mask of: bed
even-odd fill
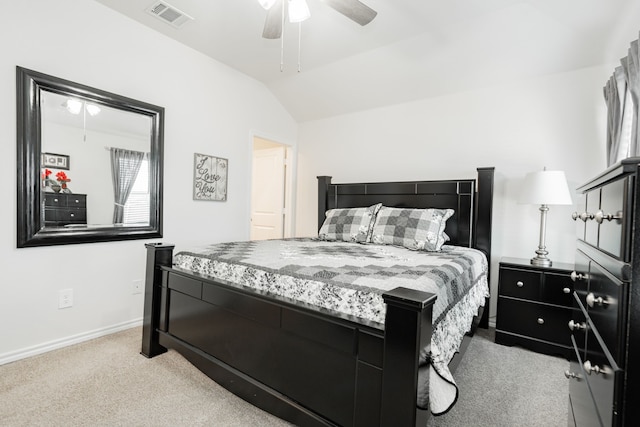
[[[321,287],[328,270],[331,281],[336,279],[332,268],[343,268],[338,264],[318,269],[314,263],[292,267],[288,259],[316,259],[318,252],[331,253],[331,263],[347,258],[352,269],[348,274],[356,291],[369,287],[366,271],[371,254],[382,263],[378,268],[389,274],[395,264],[386,264],[392,258],[411,264],[419,251],[396,253],[393,245],[334,242],[329,239],[288,239],[283,241],[241,242],[214,245],[200,252],[183,251],[173,254],[174,246],[161,243],[146,244],[147,256],[142,346],[141,354],[151,358],[173,348],[216,382],[251,403],[283,419],[302,426],[424,426],[429,415],[429,377],[438,377],[431,346],[443,323],[434,321],[434,313],[442,312],[443,295],[412,287],[411,282],[391,275],[375,297],[383,301],[384,310],[365,310],[357,304],[346,304],[350,309],[322,302],[334,290],[325,288],[319,302],[278,291],[281,287],[276,278],[298,283],[305,273],[317,277]],[[445,232],[448,240],[442,248],[440,258],[448,258],[452,252],[475,253],[490,261],[493,184],[494,168],[478,168],[476,179],[403,182],[334,184],[329,176],[318,177],[318,229],[322,232],[326,212],[381,205],[390,209],[453,209],[453,215],[447,219]],[[252,258],[264,258],[260,248],[285,255],[286,261],[270,260],[269,268],[255,270]],[[478,312],[473,326],[487,327],[488,309]],[[245,279],[259,274],[269,286],[249,286]],[[467,343],[462,342],[458,353],[444,370],[452,373]],[[231,261],[238,262],[227,270],[214,269]],[[489,270],[486,264],[483,279],[488,283]],[[363,300],[355,290],[354,302]],[[227,272],[214,275],[213,270]]]

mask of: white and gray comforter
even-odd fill
[[[458,391],[447,364],[458,350],[464,334],[469,330],[474,316],[489,294],[487,279],[488,265],[483,253],[475,249],[445,245],[440,252],[414,251],[395,246],[322,241],[308,238],[224,243],[211,245],[194,251],[181,251],[174,256],[174,267],[191,271],[328,309],[376,323],[383,329],[386,308],[381,294],[398,286],[437,294],[433,312],[434,330],[430,347],[423,355],[425,369],[421,369],[420,380],[422,384],[417,406],[428,408],[435,414],[445,413],[456,402]]]

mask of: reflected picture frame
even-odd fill
[[[51,153],[42,153],[41,164],[43,169],[44,167],[65,170],[70,170],[70,156],[61,154]]]

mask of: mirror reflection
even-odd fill
[[[162,237],[162,172],[164,108],[20,67],[16,67],[17,86],[18,222],[17,247],[23,247]]]
[[[42,90],[41,99],[42,165],[44,213],[43,227],[67,227],[111,225],[149,225],[149,162],[151,121],[149,117],[82,100],[72,96]]]

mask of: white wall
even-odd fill
[[[497,289],[497,264],[503,256],[527,258],[534,256],[539,236],[539,211],[537,206],[516,204],[519,187],[526,173],[546,168],[550,170],[564,170],[572,189],[605,168],[605,139],[606,109],[602,96],[602,87],[614,68],[604,67],[593,68],[495,87],[367,111],[301,124],[299,132],[298,154],[297,232],[300,236],[317,234],[316,175],[331,175],[334,182],[475,178],[477,167],[492,166],[496,167],[492,243],[492,289],[494,296]],[[552,261],[573,262],[575,246],[575,225],[570,217],[573,206],[551,206],[548,216],[546,242]],[[492,306],[495,314],[495,297]]]
[[[180,247],[195,243],[241,239],[247,239],[249,233],[250,163],[253,134],[260,133],[292,146],[296,146],[297,124],[262,84],[134,22],[95,2],[84,0],[22,0],[5,3],[5,15],[11,17],[0,28],[0,38],[4,40],[0,65],[0,140],[5,144],[4,209],[0,210],[0,258],[3,272],[0,301],[0,363],[70,342],[132,325],[140,321],[142,314],[142,295],[132,295],[132,282],[144,277],[144,241],[133,241],[16,249],[16,126],[15,69],[17,65],[165,107],[164,241],[175,243]],[[195,152],[229,158],[229,198],[227,202],[196,202],[192,200],[193,157]],[[58,290],[67,288],[74,289],[74,307],[58,310]]]

